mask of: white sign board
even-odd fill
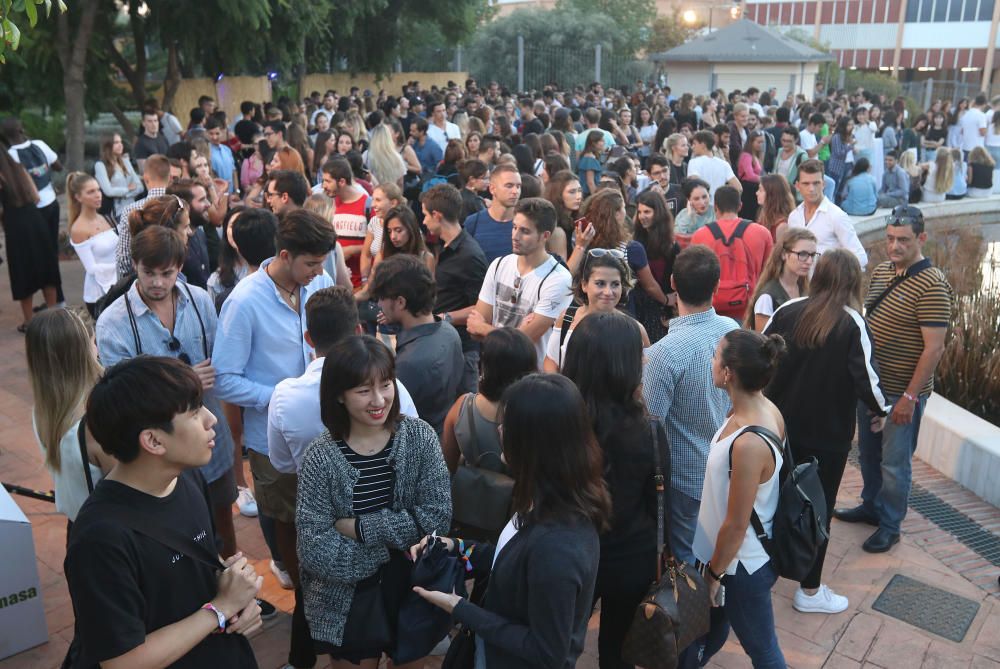
[[[0,586],[0,660],[48,641],[47,627],[44,614],[44,607],[37,567],[31,525],[29,521],[4,488],[0,486]]]

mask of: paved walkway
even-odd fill
[[[795,585],[781,580],[775,588],[774,606],[780,642],[790,667],[797,669],[871,667],[916,669],[936,667],[986,669],[1000,669],[1000,595],[996,580],[1000,568],[990,564],[913,510],[904,523],[902,542],[887,555],[866,555],[859,547],[871,529],[835,522],[826,565],[826,582],[850,599],[850,609],[838,615],[797,614],[790,605]],[[22,336],[14,330],[20,314],[16,304],[6,300],[9,293],[6,270],[0,271],[0,345],[0,472],[3,480],[39,490],[51,490],[52,484],[32,434],[30,420],[31,390],[27,379]],[[66,522],[50,503],[14,497],[32,523],[50,639],[48,643],[0,662],[0,669],[49,669],[59,666],[72,635],[73,614],[62,571]],[[962,643],[954,643],[872,610],[872,604],[894,574],[903,574],[981,603],[980,610]],[[261,669],[273,669],[284,664],[290,627],[291,593],[280,589],[268,570],[265,546],[256,521],[236,516],[239,548],[256,560],[258,572],[266,574],[263,596],[284,611],[252,639]],[[920,462],[915,464],[915,481],[996,534],[1000,534],[1000,512]],[[751,666],[734,637],[714,659],[710,667],[747,667]],[[61,263],[70,303],[80,304],[81,273],[77,262]],[[860,490],[860,473],[849,465],[840,494],[842,504],[853,504]],[[587,651],[577,666],[596,669],[596,615],[587,640]],[[426,666],[439,667],[439,659],[430,659]]]

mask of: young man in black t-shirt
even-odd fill
[[[261,627],[260,609],[254,598],[263,580],[239,552],[226,562],[224,571],[217,555],[205,481],[196,468],[210,461],[216,419],[202,404],[202,384],[190,367],[177,359],[140,356],[115,365],[105,373],[88,398],[86,420],[92,435],[118,462],[82,507],[72,529],[64,565],[76,619],[74,644],[71,650],[73,668],[158,666],[257,669],[256,659],[245,635]]]

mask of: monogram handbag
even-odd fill
[[[646,669],[672,669],[677,667],[679,653],[698,638],[708,633],[710,624],[710,602],[708,588],[701,576],[693,567],[674,558],[665,545],[665,480],[661,463],[660,439],[656,422],[651,422],[654,448],[655,480],[657,499],[657,553],[656,580],[638,606],[623,645],[622,660]]]

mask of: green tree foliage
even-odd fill
[[[52,0],[0,0],[0,64],[4,64],[9,53],[17,50],[22,38],[25,18],[30,28],[35,28],[42,11],[47,18],[51,14],[52,6]],[[66,12],[66,6],[62,0],[58,0],[58,8],[60,12]]]
[[[675,9],[671,15],[658,16],[653,22],[650,36],[646,45],[647,53],[658,53],[667,51],[687,42],[695,36],[700,29],[696,26],[689,26],[681,18],[679,9]]]
[[[656,0],[558,0],[557,9],[573,9],[586,14],[600,14],[611,18],[624,35],[625,43],[617,45],[617,51],[623,55],[634,55],[643,49],[650,33],[650,29],[656,16]]]
[[[604,55],[632,52],[627,33],[606,14],[563,7],[551,10],[533,9],[517,10],[480,27],[473,36],[467,50],[470,73],[480,81],[495,80],[509,87],[514,87],[517,68],[517,36],[523,36],[525,45],[525,89],[538,89],[551,82],[567,86],[590,81],[594,78],[594,46],[599,43],[603,45]]]

